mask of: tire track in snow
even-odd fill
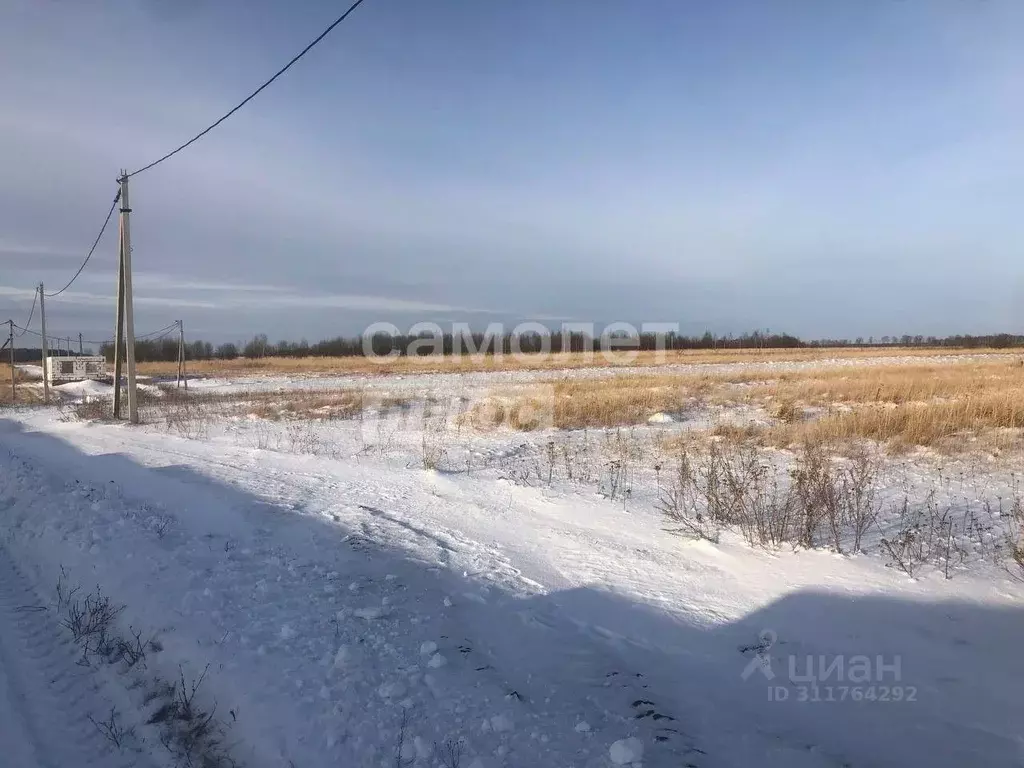
[[[39,610],[37,598],[5,549],[0,545],[0,751],[3,755],[2,764],[20,768],[126,768],[148,764],[136,754],[113,754],[111,747],[88,719],[90,715],[99,717],[110,709],[97,693],[98,686],[89,669],[76,663],[70,646],[47,609]]]

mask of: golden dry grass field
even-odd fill
[[[30,404],[40,402],[41,398],[35,388],[20,385],[32,381],[16,369],[13,373],[17,376],[17,404]],[[0,405],[12,405],[12,389],[11,385],[12,369],[10,364],[0,364]]]
[[[713,433],[723,437],[752,440],[782,446],[805,441],[839,441],[868,438],[893,447],[926,446],[954,449],[983,438],[989,446],[1019,448],[1024,430],[1024,365],[1019,358],[1007,357],[895,365],[809,369],[779,373],[759,371],[716,372],[707,374],[633,373],[598,379],[554,378],[538,383],[537,395],[519,394],[519,404],[539,403],[553,389],[554,426],[561,429],[642,425],[654,414],[667,413],[679,420],[708,409],[721,416],[740,406],[762,412],[764,418],[741,426],[727,419],[711,428]]]
[[[192,374],[208,376],[265,374],[270,375],[362,374],[461,373],[482,371],[549,370],[606,367],[658,366],[662,365],[747,363],[891,357],[929,357],[990,354],[996,351],[984,349],[960,350],[945,348],[890,348],[832,348],[713,350],[643,351],[630,354],[622,350],[608,354],[564,353],[494,356],[490,355],[436,356],[416,358],[405,357],[373,360],[363,357],[326,357],[278,358],[190,361],[187,370]],[[145,375],[175,375],[176,362],[152,362],[139,364],[139,373]]]

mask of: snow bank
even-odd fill
[[[83,380],[53,386],[54,391],[67,398],[77,402],[87,399],[104,398],[111,398],[113,394],[113,385],[108,383],[95,380]],[[155,385],[136,383],[139,390],[156,397],[162,397],[165,392]]]
[[[113,385],[93,380],[84,380],[54,386],[53,389],[62,395],[74,398],[97,397],[112,397],[113,391]]]
[[[26,364],[16,364],[15,367],[27,377],[41,379],[43,378],[43,369],[40,365]]]

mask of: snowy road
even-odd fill
[[[116,750],[96,729],[89,717],[101,720],[111,707],[92,669],[77,664],[70,644],[59,629],[52,611],[44,608],[24,577],[13,564],[6,550],[0,546],[0,753],[3,765],[13,768],[122,768],[152,765],[136,752],[124,754]]]
[[[867,558],[842,558],[823,552],[765,553],[727,542],[717,547],[668,536],[657,517],[587,496],[516,486],[484,473],[448,475],[365,457],[337,460],[254,449],[234,442],[186,440],[151,430],[59,422],[38,414],[0,424],[0,519],[19,562],[29,563],[35,583],[49,583],[61,565],[84,583],[99,583],[126,606],[125,620],[159,632],[168,666],[199,670],[210,663],[209,697],[229,719],[241,761],[250,766],[394,765],[435,766],[450,739],[464,744],[463,768],[510,766],[606,766],[640,761],[645,766],[828,766],[1020,764],[1023,705],[1010,682],[1024,675],[1017,649],[1023,644],[1019,588],[970,579],[911,581]],[[905,684],[915,688],[914,705],[769,704],[764,679],[741,677],[750,657],[738,652],[767,627],[778,633],[784,651],[809,655],[900,654]],[[41,618],[13,615],[6,626]],[[15,680],[14,690],[38,690]]]

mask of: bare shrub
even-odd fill
[[[865,533],[877,522],[879,510],[875,489],[877,467],[869,452],[856,452],[843,463],[830,456],[821,444],[806,443],[798,452],[789,470],[753,443],[736,444],[716,440],[703,448],[678,442],[672,467],[663,484],[659,473],[659,496],[656,506],[680,532],[715,541],[724,526],[736,526],[751,545],[778,546],[788,542],[811,549],[825,544],[840,553],[851,538],[854,551],[860,551]]]
[[[97,398],[84,398],[81,402],[75,405],[73,411],[75,418],[80,421],[113,421],[113,415],[111,401],[107,399]]]
[[[255,435],[254,447],[261,450],[266,450],[270,448],[271,442],[271,430],[265,422],[260,421],[253,424],[253,431]]]
[[[132,637],[130,640],[120,639],[116,640],[116,653],[119,659],[124,662],[127,669],[131,669],[140,664],[144,663],[146,656],[146,648],[151,647],[153,642],[153,638],[145,643],[141,642],[141,631],[137,631],[129,626],[129,631]]]
[[[795,500],[790,488],[782,481],[781,472],[771,463],[766,461],[756,445],[744,444],[724,451],[718,443],[712,443],[698,486],[706,500],[706,507],[715,519],[738,526],[743,537],[749,544],[766,547],[776,547],[791,539],[794,519]]]
[[[660,488],[658,500],[655,505],[670,521],[675,527],[671,532],[684,534],[717,543],[720,537],[723,521],[720,516],[716,517],[713,510],[707,503],[707,495],[702,502],[697,470],[686,447],[680,443],[673,470],[669,475],[665,486]]]
[[[83,646],[83,655],[91,651],[107,657],[115,651],[113,644],[116,638],[112,631],[114,620],[123,610],[125,606],[112,603],[108,597],[102,594],[101,589],[97,586],[96,591],[80,599],[72,593],[67,596],[64,602],[65,614],[61,621],[62,625],[70,631],[75,642]]]
[[[444,768],[460,768],[465,745],[464,741],[461,739],[450,738],[441,744],[435,743],[434,748],[435,756]]]
[[[448,427],[450,400],[446,399],[442,401],[432,397],[427,397],[424,402],[420,425],[421,435],[421,458],[423,469],[438,470],[447,457],[447,448],[449,437]]]
[[[604,469],[600,481],[601,492],[610,500],[620,499],[624,506],[632,495],[633,482],[636,466],[642,457],[642,450],[634,432],[616,428],[615,432],[605,432],[600,446]]]
[[[928,519],[923,507],[910,505],[909,498],[905,497],[895,511],[897,519],[897,525],[894,533],[881,539],[881,547],[888,557],[887,566],[897,568],[912,578],[921,565],[928,561],[930,554],[930,543],[928,533]]]
[[[186,681],[183,669],[179,668],[179,681],[174,685],[168,685],[160,694],[165,700],[149,719],[147,724],[161,724],[164,729],[161,741],[170,754],[183,765],[207,768],[218,768],[236,765],[226,751],[220,725],[215,719],[216,706],[207,710],[198,703],[197,698],[209,668],[209,664],[199,676],[190,682]]]
[[[436,434],[431,434],[425,428],[421,436],[421,456],[423,468],[429,470],[435,470],[439,469],[446,454],[443,439]]]
[[[175,521],[173,516],[166,514],[159,514],[149,517],[146,521],[146,525],[156,534],[158,539],[163,539],[171,529]]]
[[[408,726],[408,709],[403,707],[399,729],[394,750],[394,755],[393,768],[406,768],[415,762],[415,758],[403,756],[407,750],[406,742]]]
[[[80,586],[71,587],[68,583],[68,576],[66,571],[61,564],[55,589],[57,601],[57,612],[60,616],[64,611],[65,607],[75,596],[81,590]]]
[[[1018,581],[1024,581],[1024,544],[1018,543],[1014,545],[1011,554],[1011,560],[1016,565],[1016,569],[1011,569],[1011,573]]]
[[[1010,562],[1008,569],[1013,577],[1018,580],[1024,582],[1024,502],[1018,481],[1015,475],[1013,482],[1007,529],[1005,534]]]
[[[808,441],[804,443],[796,456],[795,465],[791,473],[794,492],[798,501],[798,519],[795,534],[795,544],[812,549],[826,540],[831,549],[839,553],[844,552],[844,543],[851,537],[853,552],[861,551],[865,533],[876,523],[880,510],[876,497],[877,465],[869,452],[862,447],[853,447],[847,460],[841,461],[830,455],[822,444]]]
[[[198,440],[207,439],[209,432],[210,415],[207,410],[207,405],[204,399],[184,394],[170,393],[159,402],[158,411],[162,416],[167,430],[187,439]]]
[[[876,524],[881,510],[881,505],[877,498],[876,487],[878,472],[877,462],[865,447],[860,447],[853,451],[848,464],[841,472],[840,477],[842,496],[845,501],[845,518],[852,536],[853,552],[861,552],[865,534]]]
[[[313,422],[307,421],[303,421],[290,424],[286,427],[287,450],[291,453],[313,455],[319,455],[322,450],[322,440]]]
[[[103,721],[98,721],[91,716],[87,717],[99,733],[100,733],[120,751],[124,749],[127,741],[133,738],[135,732],[134,727],[126,727],[121,723],[119,714],[116,709],[112,707],[108,716]]]
[[[803,445],[796,458],[795,466],[791,473],[794,493],[798,502],[799,519],[795,533],[795,540],[797,544],[806,548],[814,548],[817,544],[820,530],[826,523],[830,528],[832,544],[836,551],[840,551],[841,511],[835,480],[829,458],[819,444],[808,442]]]

